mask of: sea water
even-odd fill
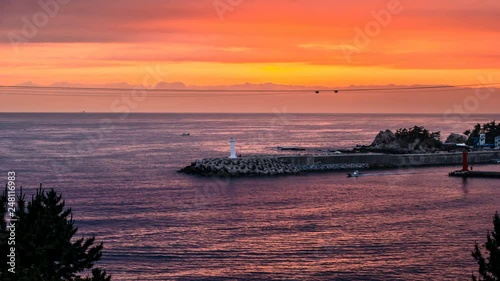
[[[79,231],[76,236],[94,236],[104,243],[104,255],[98,265],[112,273],[114,280],[440,280],[466,280],[477,267],[470,254],[475,242],[484,242],[487,231],[492,229],[492,216],[500,207],[500,182],[495,179],[471,179],[449,178],[447,173],[459,167],[440,167],[371,171],[365,177],[347,178],[344,173],[317,173],[283,177],[223,179],[210,179],[175,173],[178,169],[199,158],[229,156],[229,139],[236,138],[237,153],[245,155],[278,153],[276,146],[294,146],[337,149],[369,144],[380,130],[422,125],[432,131],[441,131],[443,138],[452,132],[462,132],[474,125],[498,119],[493,115],[473,115],[464,123],[446,119],[441,115],[291,114],[0,114],[0,175],[6,183],[8,170],[17,172],[17,186],[23,185],[25,193],[33,194],[39,182],[62,193],[68,207],[72,208]],[[473,170],[500,170],[497,165],[476,165]]]

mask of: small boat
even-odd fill
[[[190,136],[190,133],[183,133],[180,135],[185,136]]]
[[[500,164],[500,159],[493,159],[492,158],[491,163],[496,164]]]
[[[360,172],[356,170],[357,171],[355,171],[351,173],[347,173],[347,177],[359,177],[361,175]]]

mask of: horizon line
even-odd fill
[[[409,112],[402,113],[386,112],[388,113],[380,112],[350,112],[352,113],[342,112],[335,113],[333,112],[285,112],[284,114],[310,114],[333,115],[443,115],[447,113],[427,113],[423,112],[419,113],[407,113]],[[125,114],[122,112],[118,112],[78,111],[65,111],[43,112],[33,111],[29,112],[17,111],[10,112],[0,112],[0,114],[102,114],[121,115]],[[139,114],[243,114],[247,115],[254,114],[277,114],[273,112],[129,112],[128,115]],[[496,112],[487,112],[483,113],[469,113],[466,115],[494,115],[496,114],[500,116],[500,114]]]
[[[427,85],[423,84],[403,85],[390,84],[382,85],[361,85],[341,86],[334,88],[323,86],[314,86],[292,85],[268,83],[258,84],[251,83],[213,86],[187,86],[183,88],[144,88],[149,91],[162,92],[229,92],[256,93],[260,92],[267,93],[294,92],[334,92],[341,91],[345,92],[368,91],[381,91],[404,90],[438,89],[449,88],[464,88],[500,85],[500,83],[493,83],[459,84],[458,85],[440,84],[431,84]],[[0,85],[0,89],[32,89],[77,90],[96,90],[111,91],[134,90],[134,86],[141,86],[129,84],[131,88],[115,87],[82,87],[62,86],[18,85]],[[284,89],[227,89],[230,87],[241,86],[263,86],[270,85],[283,87]],[[227,87],[218,89],[216,87]],[[173,84],[178,82],[169,82]],[[364,87],[372,87],[370,88],[362,88]],[[161,82],[154,86],[161,84]]]

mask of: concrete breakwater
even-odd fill
[[[310,155],[274,155],[246,157],[234,159],[222,158],[212,158],[194,161],[191,165],[179,170],[179,172],[190,174],[195,174],[205,176],[228,176],[232,177],[243,176],[295,175],[304,172],[327,171],[355,170],[359,169],[411,167],[441,165],[446,165],[453,166],[462,164],[462,153],[439,153],[399,155],[370,153],[360,153],[358,154]],[[468,158],[470,164],[488,163],[494,159],[500,158],[500,151],[478,151],[474,152],[470,152]]]
[[[352,169],[362,169],[369,168],[369,165],[365,163],[344,163],[321,165],[322,164],[302,165],[298,165],[290,164],[285,161],[274,156],[262,156],[258,157],[247,157],[235,159],[219,158],[213,158],[194,161],[191,165],[180,170],[179,172],[190,174],[195,174],[205,176],[218,176],[223,177],[228,176],[232,177],[241,176],[261,176],[284,175],[294,175],[302,172],[323,171],[343,170]]]
[[[500,178],[500,172],[488,171],[456,171],[449,173],[449,176],[457,177],[470,178]]]
[[[349,154],[321,155],[289,155],[277,156],[278,159],[292,165],[298,166],[309,165],[347,164],[367,163],[371,167],[415,167],[420,166],[447,165],[451,166],[456,165],[461,165],[462,161],[462,152],[456,152],[450,153],[448,152],[440,153],[404,154],[363,153]],[[468,153],[468,163],[473,164],[488,163],[495,159],[500,158],[500,151],[493,150],[491,151],[474,151]]]
[[[190,165],[180,170],[179,172],[190,174],[195,174],[205,176],[237,176],[260,175],[260,176],[267,175],[291,175],[300,173],[301,171],[298,166],[292,165],[279,160],[273,157],[246,157],[244,158],[231,159],[223,158],[213,158],[198,160],[194,162]]]

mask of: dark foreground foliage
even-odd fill
[[[479,278],[473,275],[472,278],[475,281],[500,281],[500,217],[498,211],[493,218],[494,227],[494,231],[490,234],[487,235],[487,241],[482,245],[488,254],[483,254],[480,247],[476,242],[474,252],[473,250],[472,255],[477,262],[479,266]]]
[[[99,268],[94,268],[94,263],[101,258],[103,247],[102,243],[94,246],[95,237],[89,238],[72,239],[79,229],[74,224],[71,209],[66,209],[62,196],[57,194],[55,190],[45,191],[40,184],[40,187],[30,201],[26,203],[24,194],[18,195],[16,199],[17,204],[15,228],[15,245],[9,244],[8,239],[11,232],[5,220],[9,205],[6,189],[0,199],[0,249],[0,280],[39,281],[57,281],[61,280],[76,281],[108,281],[112,278]],[[9,272],[8,255],[12,246],[15,246],[15,273]]]

